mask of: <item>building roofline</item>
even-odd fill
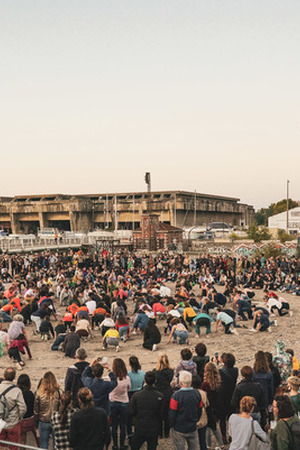
[[[31,198],[36,199],[40,198],[42,202],[42,200],[48,198],[58,198],[63,197],[67,199],[71,199],[72,197],[79,198],[85,198],[111,196],[126,196],[130,195],[135,196],[144,196],[150,194],[146,191],[140,191],[138,192],[133,191],[129,192],[109,192],[89,194],[63,194],[59,193],[53,194],[48,194],[18,195],[11,197],[0,197],[0,201],[13,201],[17,199],[28,199],[29,203]],[[177,190],[162,190],[160,191],[151,191],[151,195],[170,195],[187,196],[191,197],[196,195],[197,198],[201,198],[222,200],[234,202],[238,202],[241,200],[236,197],[224,196],[220,195],[208,194],[197,192]]]

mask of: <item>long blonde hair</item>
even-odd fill
[[[44,375],[41,381],[40,385],[38,389],[39,394],[43,395],[44,394],[52,398],[59,389],[59,386],[55,376],[51,371],[47,371]]]
[[[156,371],[160,371],[167,368],[170,368],[170,365],[169,360],[167,354],[161,354],[160,356],[159,354],[158,361],[156,367]]]
[[[205,365],[204,372],[204,378],[203,376],[204,382],[206,382],[207,383],[212,391],[219,391],[221,386],[221,377],[219,372],[217,368],[214,363],[210,362],[209,362]]]

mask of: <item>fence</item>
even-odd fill
[[[24,444],[21,444],[8,441],[0,440],[0,449],[4,449],[8,448],[9,445],[15,447],[23,449],[34,450],[43,450],[39,447],[36,447]]]
[[[43,239],[39,238],[33,239],[0,239],[0,248],[1,250],[9,253],[14,252],[29,251],[46,249],[50,248],[54,249],[58,248],[79,247],[83,245],[94,245],[94,239],[87,236],[77,238],[64,238],[60,240],[52,238],[47,238]]]

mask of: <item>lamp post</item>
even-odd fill
[[[287,180],[287,194],[286,211],[286,233],[290,232],[288,230],[289,228],[288,224],[289,216],[289,184],[290,182],[291,181]]]

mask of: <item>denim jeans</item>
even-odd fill
[[[111,402],[110,406],[111,408],[111,413],[112,431],[113,445],[117,447],[118,445],[118,427],[120,427],[120,447],[123,447],[124,445],[126,434],[127,412],[128,403],[116,402]]]
[[[52,427],[51,423],[39,421],[38,428],[40,436],[40,444],[42,449],[44,449],[48,450],[49,446],[49,442],[50,436],[52,433],[53,447],[55,450],[55,446],[54,431]]]
[[[129,325],[125,326],[121,326],[123,327],[119,328],[119,331],[120,339],[123,340],[124,335],[127,336],[127,333],[129,329]]]
[[[198,429],[198,435],[200,450],[207,450],[206,437],[206,432],[207,426]]]
[[[64,342],[66,335],[67,334],[59,334],[54,342],[51,347],[52,352],[53,351],[55,351],[59,350],[59,345],[63,342]]]
[[[185,344],[185,343],[188,338],[188,332],[183,330],[181,331],[177,331],[175,329],[173,335],[175,340],[179,339],[179,344]]]

